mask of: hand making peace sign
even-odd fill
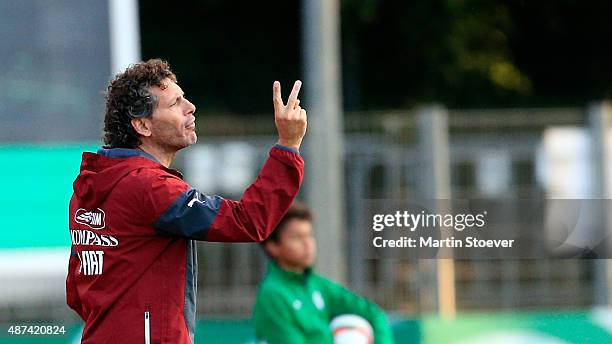
[[[275,122],[279,135],[278,143],[284,146],[293,148],[298,150],[306,131],[307,123],[307,117],[306,110],[299,106],[300,101],[297,97],[302,83],[298,79],[294,85],[286,105],[284,105],[281,94],[281,89],[280,82],[275,81],[273,85],[273,98]]]

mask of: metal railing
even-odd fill
[[[420,179],[419,153],[414,113],[393,112],[384,114],[361,113],[346,115],[345,120],[346,137],[345,144],[346,211],[348,216],[346,253],[350,288],[373,299],[386,309],[406,314],[432,311],[421,304],[422,290],[428,288],[419,277],[423,272],[415,260],[364,260],[358,242],[363,239],[356,237],[351,229],[360,223],[361,202],[366,199],[391,199],[420,197],[417,185]],[[476,184],[475,176],[479,160],[484,153],[502,153],[510,159],[511,178],[502,197],[539,199],[545,196],[535,177],[534,160],[543,130],[552,125],[585,125],[585,115],[581,109],[513,109],[505,110],[450,111],[449,119],[452,190],[453,198],[483,198],[483,193]],[[593,303],[592,260],[523,260],[509,261],[457,260],[456,265],[456,297],[458,310],[479,309],[494,309],[583,307]],[[256,245],[230,245],[201,243],[200,255],[205,263],[201,264],[199,304],[204,314],[233,315],[249,315],[257,284],[263,273],[265,258]],[[250,136],[257,133],[254,128],[267,128],[271,126],[249,122],[248,131],[230,133],[238,137],[256,147],[262,160],[271,140],[267,137]],[[234,139],[215,137],[214,133],[230,134],[229,129],[220,123],[206,128],[207,143],[219,144]],[[308,161],[308,150],[304,149],[303,154]],[[323,265],[334,262],[318,262]]]

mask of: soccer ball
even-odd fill
[[[334,344],[373,344],[373,329],[367,320],[357,315],[348,314],[346,315],[342,315],[335,318],[331,321],[330,326],[333,334]]]

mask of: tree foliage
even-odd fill
[[[612,47],[608,44],[612,31],[607,18],[612,9],[612,2],[584,2],[573,0],[544,1],[432,0],[341,0],[343,90],[345,107],[350,110],[406,107],[425,102],[440,102],[452,107],[539,106],[584,105],[587,101],[603,97],[612,90],[611,73]],[[205,0],[173,6],[159,0],[141,1],[141,26],[144,58],[159,57],[168,59],[175,68],[181,82],[199,106],[211,111],[228,111],[249,114],[269,111],[271,82],[277,78],[288,86],[295,78],[303,78],[301,70],[301,10],[299,1],[268,1],[262,2]]]

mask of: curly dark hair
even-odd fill
[[[106,108],[104,122],[104,138],[105,148],[137,148],[141,142],[138,134],[131,125],[131,119],[151,116],[157,104],[157,97],[150,92],[152,86],[162,86],[162,82],[166,77],[174,82],[178,82],[168,63],[160,59],[150,59],[150,60],[131,65],[123,72],[115,76],[108,86],[106,96]]]

